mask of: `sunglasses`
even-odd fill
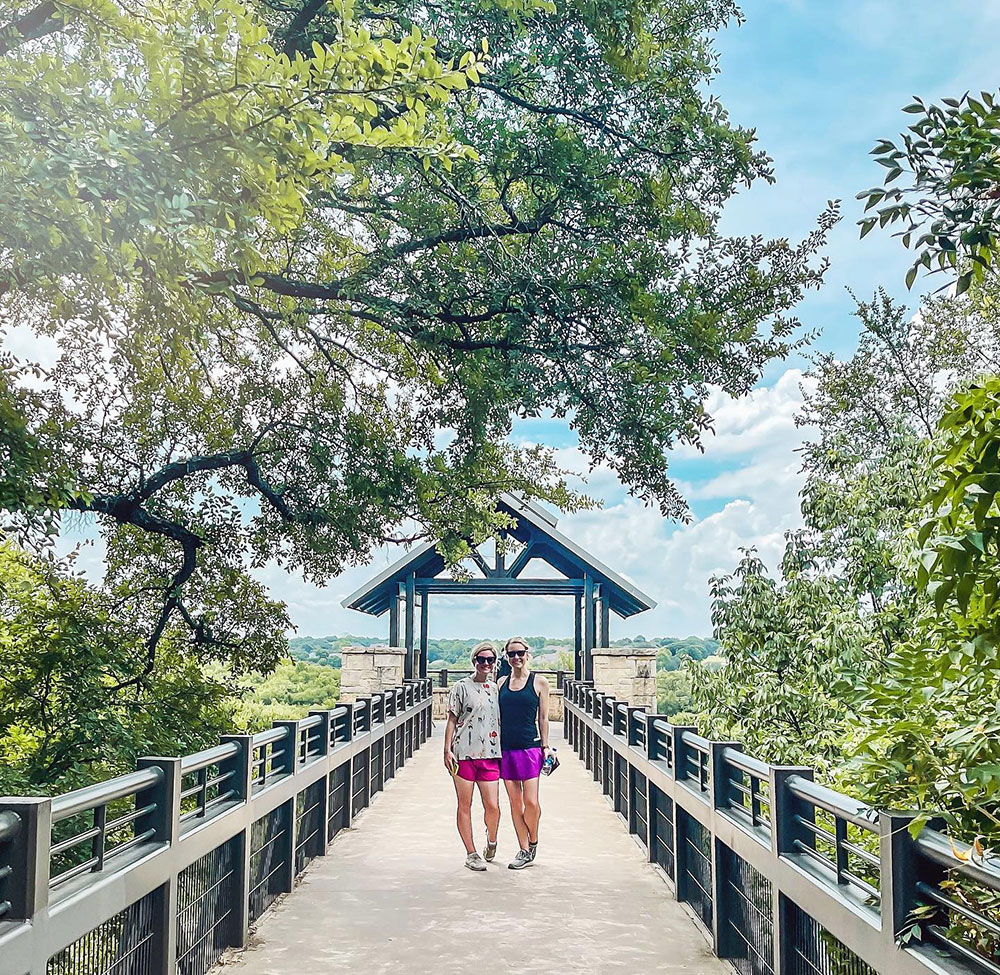
[[[527,654],[527,650],[508,650],[507,653],[508,658],[524,658]]]
[[[494,664],[497,658],[493,657],[489,657],[478,655],[474,659],[476,664],[490,666]]]

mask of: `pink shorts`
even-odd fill
[[[509,750],[503,753],[500,765],[502,778],[506,780],[522,781],[539,778],[544,761],[544,753],[541,747],[516,750]]]
[[[466,759],[458,761],[458,777],[474,782],[479,781],[487,782],[500,780],[500,759],[481,759]]]

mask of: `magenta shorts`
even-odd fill
[[[536,778],[540,776],[544,760],[543,748],[538,747],[525,749],[504,752],[500,761],[500,775],[504,780],[522,781]]]
[[[500,777],[500,759],[466,759],[458,761],[458,776],[469,781],[482,781],[486,782],[497,781]]]

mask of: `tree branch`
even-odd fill
[[[27,13],[12,20],[0,30],[0,56],[4,56],[27,41],[39,38],[55,32],[64,27],[64,19],[59,15],[56,3],[51,0],[45,0]]]
[[[306,29],[326,5],[327,0],[306,0],[282,33],[284,40],[282,51],[291,59],[297,51],[304,50],[303,40]]]
[[[649,154],[662,161],[672,161],[682,157],[682,153],[665,151],[644,144],[628,133],[587,112],[567,106],[553,105],[544,105],[531,102],[514,94],[508,90],[481,80],[475,87],[483,88],[494,93],[500,98],[528,111],[539,115],[572,118],[600,131],[614,139],[624,142],[636,149]]]

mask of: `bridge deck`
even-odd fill
[[[731,973],[733,969],[711,956],[706,940],[648,863],[569,747],[560,748],[561,767],[551,780],[543,780],[541,845],[535,865],[517,873],[506,868],[518,848],[507,813],[502,812],[498,859],[486,874],[464,869],[464,853],[454,826],[454,792],[441,761],[441,727],[352,829],[337,836],[327,858],[315,861],[296,890],[262,919],[251,946],[223,969],[236,975],[325,975],[339,971],[417,975],[455,971],[478,975],[556,971],[576,973]],[[478,838],[484,832],[478,801],[474,810]],[[501,809],[507,802],[501,785]]]

